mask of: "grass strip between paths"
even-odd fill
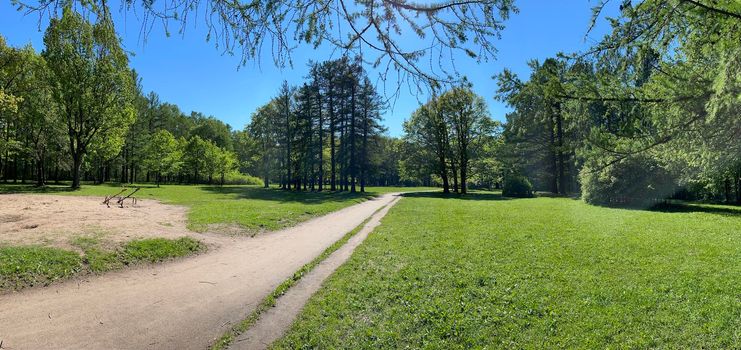
[[[228,348],[233,342],[235,338],[246,331],[260,319],[261,315],[275,305],[276,301],[315,267],[345,244],[354,236],[380,211],[393,202],[393,200],[375,211],[360,224],[326,249],[318,256],[308,263],[304,265],[291,276],[278,285],[273,292],[266,296],[250,314],[244,319],[235,325],[217,340],[211,348],[211,350],[223,350]]]

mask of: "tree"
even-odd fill
[[[460,192],[463,194],[467,193],[467,187],[469,171],[469,163],[474,153],[474,148],[479,147],[482,137],[492,134],[495,125],[490,118],[486,104],[482,98],[474,93],[469,86],[461,86],[448,91],[441,95],[437,105],[444,118],[450,125],[450,129],[456,142],[458,160],[457,162],[460,174]]]
[[[210,148],[212,145],[209,141],[205,141],[198,136],[193,136],[186,142],[184,155],[183,158],[185,169],[189,171],[191,182],[195,183],[199,182],[204,172],[207,172],[207,160],[213,162],[209,156],[213,155],[208,153]]]
[[[112,134],[126,130],[136,117],[131,105],[133,84],[128,67],[128,60],[113,29],[113,25],[108,17],[99,18],[94,25],[66,6],[60,19],[52,19],[44,37],[45,49],[42,55],[46,60],[51,72],[49,80],[55,101],[60,107],[67,129],[70,153],[72,157],[72,188],[79,188],[81,166],[90,145],[95,143],[102,144],[110,141]]]
[[[159,188],[163,176],[175,175],[180,170],[182,163],[182,154],[178,147],[178,142],[170,132],[166,130],[160,130],[152,135],[144,150],[144,166],[150,171],[156,173],[156,183]]]
[[[548,58],[542,64],[536,60],[529,63],[532,71],[529,81],[524,82],[507,70],[497,76],[499,88],[497,98],[515,109],[512,113],[507,114],[504,135],[506,142],[506,148],[503,153],[506,157],[506,162],[511,173],[534,179],[536,188],[544,188],[551,192],[564,195],[571,191],[577,175],[575,168],[575,150],[579,145],[580,138],[572,133],[575,116],[569,114],[570,109],[569,101],[563,97],[569,68],[563,60]]]
[[[274,154],[275,150],[278,145],[278,133],[279,114],[277,102],[274,98],[268,103],[258,108],[256,112],[252,114],[251,121],[248,127],[249,132],[257,142],[261,161],[261,171],[265,189],[269,187],[272,169],[276,158]]]
[[[421,162],[434,165],[429,166],[441,178],[444,193],[450,193],[450,186],[448,176],[448,163],[447,159],[449,155],[449,131],[448,126],[439,110],[437,106],[437,99],[434,98],[414,112],[410,118],[404,122],[404,138],[407,143],[414,145],[407,150],[418,150],[419,151],[406,155],[419,158],[416,162],[407,162],[410,163],[416,163]]]
[[[216,164],[215,171],[220,177],[220,185],[223,186],[225,182],[225,177],[228,172],[234,171],[236,167],[238,162],[237,157],[235,153],[227,150],[222,149],[218,149],[218,151],[216,154]]]

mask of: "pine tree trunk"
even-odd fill
[[[565,176],[565,161],[563,135],[563,122],[561,112],[560,104],[557,103],[555,107],[556,113],[557,143],[558,151],[557,149],[558,165],[558,178],[559,182],[558,187],[559,194],[565,195],[567,191],[566,192],[567,182]]]

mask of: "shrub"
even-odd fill
[[[511,176],[505,177],[503,186],[503,190],[502,194],[507,197],[511,197],[528,198],[533,197],[532,186],[530,182],[526,177],[517,175],[518,176]]]
[[[246,174],[241,173],[237,171],[233,171],[226,174],[224,184],[235,185],[257,185],[261,186],[264,184],[263,180],[257,177]]]
[[[675,180],[668,171],[655,160],[646,156],[629,157],[600,170],[595,170],[590,167],[584,167],[580,174],[582,193],[583,200],[590,204],[612,206],[641,207],[646,208],[672,195],[676,188]]]

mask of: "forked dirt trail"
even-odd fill
[[[378,210],[397,198],[393,193],[382,196],[303,223],[295,227],[253,238],[237,239],[209,253],[189,259],[162,265],[111,273],[82,282],[75,281],[11,294],[0,295],[0,338],[3,342],[3,349],[147,349],[205,349],[218,337],[253,310],[259,301],[280,283]]]
[[[229,350],[261,350],[267,348],[288,330],[311,296],[318,291],[322,284],[335,270],[349,259],[353,252],[379,224],[390,208],[401,199],[398,198],[372,216],[359,232],[349,239],[347,243],[331,254],[317,266],[305,275],[301,280],[278,299],[276,305],[263,314],[258,321],[243,334],[237,337],[234,343],[230,346]]]

